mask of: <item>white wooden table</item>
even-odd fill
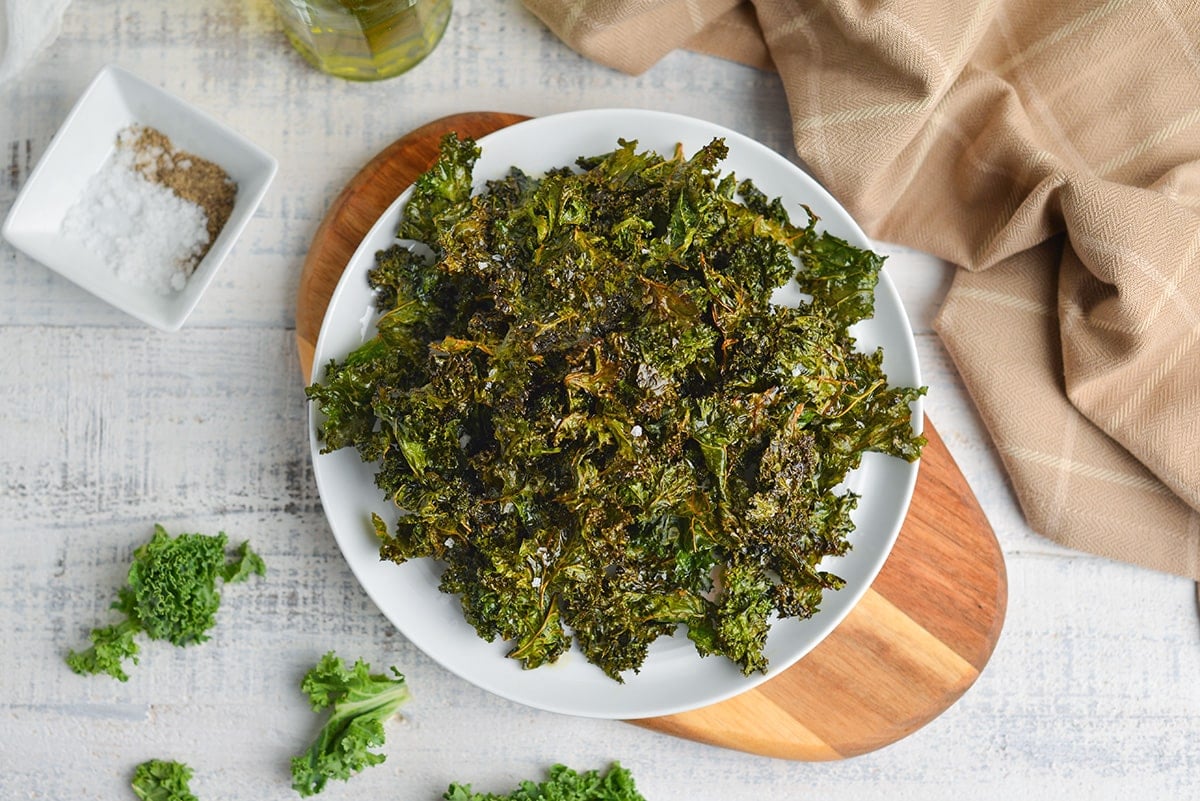
[[[649,107],[685,113],[730,126],[790,155],[789,117],[777,77],[712,58],[679,51],[637,79],[615,73],[574,55],[514,1],[461,0],[441,47],[414,72],[381,84],[351,84],[314,72],[287,46],[266,0],[75,0],[58,40],[18,82],[0,89],[0,215],[6,210],[79,93],[103,64],[119,64],[214,113],[279,157],[281,171],[262,206],[183,332],[160,334],[111,309],[3,243],[0,263],[0,799],[132,799],[128,783],[134,764],[152,757],[181,759],[196,769],[192,788],[203,801],[290,799],[288,760],[305,746],[317,722],[296,687],[304,671],[327,649],[405,671],[416,696],[388,732],[387,763],[327,789],[323,798],[437,799],[452,780],[499,792],[559,761],[580,769],[626,764],[650,801],[685,799],[1180,799],[1200,797],[1200,634],[1191,582],[1060,549],[1029,530],[959,379],[930,325],[954,269],[928,256],[881,244],[916,329],[929,395],[927,410],[974,488],[1002,542],[1011,582],[1007,624],[993,660],[973,689],[942,717],[891,748],[841,763],[808,764],[771,760],[669,738],[621,722],[574,719],[524,708],[478,690],[433,663],[392,629],[351,577],[325,522],[311,473],[293,327],[294,298],[302,257],[327,204],[364,162],[400,134],[446,113],[496,109],[535,115],[589,107]],[[128,684],[70,673],[62,656],[102,622],[135,545],[148,538],[155,520],[175,531],[227,532],[232,540],[250,539],[270,565],[266,581],[229,588],[212,642],[190,650],[148,642]]]

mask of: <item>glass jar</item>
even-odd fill
[[[377,80],[393,77],[410,69],[426,57],[440,41],[451,15],[451,0],[273,0],[287,35],[295,47],[309,63],[328,74],[352,80]]]

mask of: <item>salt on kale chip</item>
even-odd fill
[[[553,662],[574,643],[613,680],[640,668],[656,638],[684,631],[702,655],[723,654],[748,673],[768,669],[764,648],[772,617],[807,618],[818,611],[824,592],[844,585],[821,561],[848,552],[857,497],[839,487],[867,450],[915,461],[925,440],[913,432],[911,405],[925,390],[888,384],[881,351],[857,351],[852,326],[873,314],[874,290],[884,259],[818,229],[815,214],[795,225],[781,201],[719,169],[727,147],[719,138],[689,156],[641,151],[632,140],[534,178],[517,169],[470,194],[478,146],[452,135],[442,140],[440,160],[416,184],[398,235],[427,244],[421,255],[402,245],[381,251],[368,277],[380,306],[379,334],[341,361],[333,360],[307,392],[320,414],[325,450],[353,447],[376,468],[375,484],[398,508],[393,520],[373,519],[382,557],[395,562],[429,557],[445,563],[440,588],[459,597],[465,617],[483,638],[511,642],[510,655],[528,669]],[[792,281],[805,299],[794,307],[772,303],[773,293]]]
[[[65,661],[78,674],[105,673],[121,681],[129,680],[124,668],[126,661],[138,662],[139,648],[136,638],[142,633],[154,640],[165,640],[177,646],[185,646],[209,640],[208,632],[215,624],[221,596],[217,586],[218,579],[226,584],[244,581],[251,575],[265,575],[265,563],[244,541],[231,556],[226,554],[228,539],[224,532],[214,535],[184,533],[173,537],[157,523],[152,538],[135,550],[125,585],[118,590],[118,596],[112,607],[124,616],[118,623],[92,629],[91,646],[81,651],[70,650]]]

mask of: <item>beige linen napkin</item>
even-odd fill
[[[673,48],[686,47],[779,71],[786,91],[798,155],[873,237],[929,251],[965,268],[958,273],[935,323],[994,439],[1031,527],[1065,546],[1200,579],[1200,286],[1200,4],[1167,0],[981,0],[965,3],[912,0],[863,4],[846,0],[601,0],[568,4],[526,0],[527,6],[574,49],[604,64],[633,74],[647,69]]]

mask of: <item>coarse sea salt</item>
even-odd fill
[[[210,243],[207,215],[199,205],[183,199],[168,187],[148,179],[136,169],[137,155],[135,150],[119,143],[99,171],[90,178],[81,197],[67,212],[62,224],[63,233],[81,243],[123,282],[165,295],[183,289],[195,265]]]

